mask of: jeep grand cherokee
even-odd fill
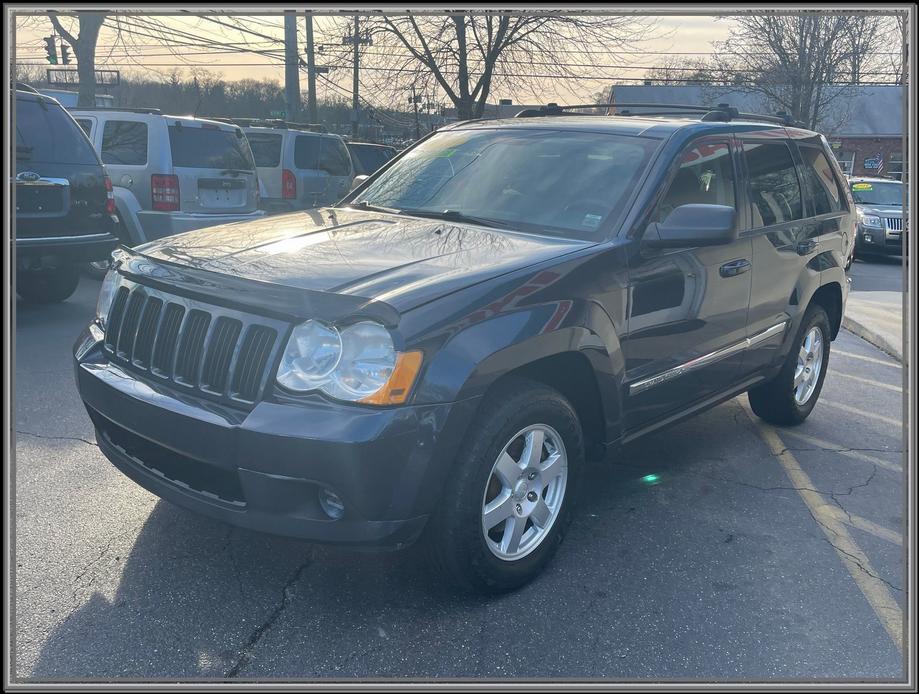
[[[435,564],[460,585],[497,593],[523,585],[545,567],[569,528],[586,459],[747,391],[753,411],[769,422],[793,426],[806,418],[817,403],[849,287],[842,267],[854,227],[854,206],[825,139],[811,131],[722,109],[696,116],[578,116],[547,108],[538,117],[455,124],[415,144],[335,206],[173,236],[121,253],[101,290],[96,317],[75,344],[76,379],[104,454],[125,474],[164,499],[235,525],[323,542],[400,547],[422,538]]]

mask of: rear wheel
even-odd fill
[[[828,367],[830,344],[830,327],[826,311],[819,305],[811,305],[807,310],[789,354],[779,374],[773,380],[749,390],[748,396],[751,407],[755,414],[771,423],[781,425],[796,425],[804,421],[813,409],[819,397]]]
[[[428,527],[425,540],[433,564],[450,581],[479,592],[498,593],[516,589],[534,579],[552,559],[572,519],[579,477],[584,467],[584,447],[580,423],[570,403],[559,392],[530,381],[517,380],[498,388],[485,402],[456,461],[455,472],[447,482],[442,501]]]
[[[79,283],[79,271],[77,266],[71,264],[54,268],[38,270],[21,271],[17,273],[16,292],[27,303],[40,304],[55,303],[64,301],[74,293]]]

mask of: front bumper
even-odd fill
[[[373,408],[342,405],[318,398],[302,402],[262,401],[249,411],[198,399],[146,380],[108,361],[95,335],[86,330],[75,346],[77,387],[94,424],[100,449],[120,471],[153,493],[190,510],[248,529],[318,541],[363,546],[402,547],[417,539],[437,501],[465,428],[473,415],[477,401],[394,408]],[[318,502],[324,486],[334,492],[344,502],[344,516],[332,521]]]
[[[206,227],[258,219],[265,215],[264,210],[256,210],[249,212],[237,214],[158,212],[145,210],[137,213],[137,219],[146,240],[153,240]]]
[[[867,227],[859,224],[856,236],[856,254],[876,254],[903,255],[903,250],[906,232],[893,232],[881,228]]]

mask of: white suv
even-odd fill
[[[165,236],[224,223],[249,220],[260,217],[257,172],[247,140],[239,126],[207,119],[161,115],[157,109],[70,109],[71,114],[86,132],[105,166],[112,181],[118,214],[123,223],[131,246]]]
[[[351,157],[343,139],[338,135],[309,131],[294,123],[250,121],[243,129],[249,141],[264,190],[261,207],[271,212],[283,212],[310,208],[333,204],[348,194],[355,174]]]

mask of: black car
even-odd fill
[[[369,143],[355,142],[346,142],[353,163],[355,175],[363,175],[368,176],[376,171],[397,154],[397,150],[392,146]]]
[[[122,251],[102,288],[98,314],[75,344],[75,376],[102,450],[119,469],[149,490],[180,505],[238,526],[326,542],[401,548],[422,537],[436,566],[461,584],[492,593],[520,586],[544,568],[570,525],[586,460],[747,391],[754,413],[775,424],[802,423],[817,402],[849,289],[843,267],[854,224],[854,206],[826,141],[814,132],[716,110],[702,118],[555,115],[550,109],[542,117],[456,124],[417,143],[335,206],[185,234]]]
[[[64,108],[55,100],[24,87],[16,89],[15,128],[16,132],[15,223],[16,291],[23,300],[35,303],[60,302],[71,296],[78,286],[80,263],[106,259],[117,246],[117,220],[112,185],[99,158],[84,132]]]

